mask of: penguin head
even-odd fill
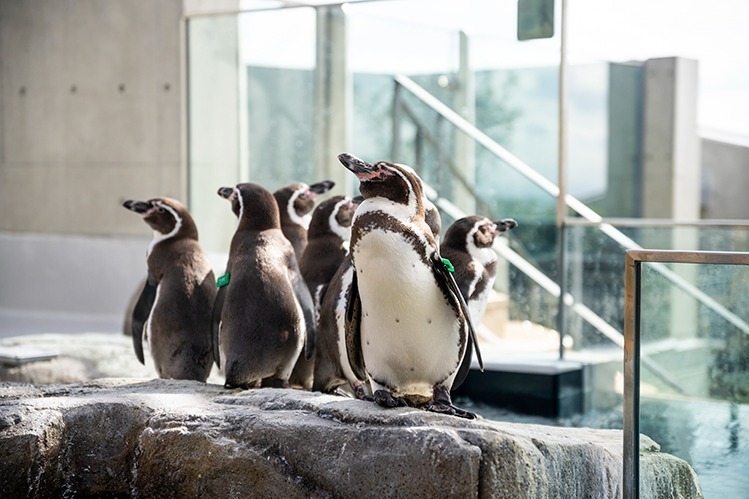
[[[134,212],[141,214],[145,222],[158,234],[173,236],[180,233],[197,239],[197,229],[192,218],[184,205],[173,199],[162,197],[158,197],[146,201],[128,200],[123,203],[124,207]]]
[[[338,157],[339,161],[361,181],[360,192],[365,199],[376,197],[382,197],[404,205],[414,205],[423,214],[424,207],[423,202],[423,188],[421,180],[414,170],[409,166],[381,161],[374,164],[370,164],[348,153],[341,153]]]
[[[282,219],[289,219],[294,222],[305,226],[309,224],[309,220],[303,222],[302,218],[311,213],[315,206],[316,199],[321,195],[329,191],[336,184],[328,179],[311,185],[303,183],[293,183],[276,190],[273,194],[277,202],[281,215]]]
[[[503,232],[513,229],[517,226],[517,222],[512,219],[505,219],[495,222],[485,217],[476,215],[462,218],[453,223],[445,234],[445,240],[443,244],[457,248],[486,248],[491,247],[496,236]]]
[[[310,238],[320,234],[331,233],[337,234],[344,240],[350,239],[350,230],[355,210],[358,205],[352,201],[349,197],[341,195],[337,195],[323,201],[314,210],[309,228],[309,234]]]
[[[241,183],[233,187],[222,187],[218,189],[218,195],[230,201],[234,213],[238,219],[241,227],[251,230],[264,230],[272,228],[280,228],[280,220],[278,207],[272,194],[260,185],[253,183]]]

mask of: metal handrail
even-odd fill
[[[510,152],[453,110],[405,75],[396,75],[394,79],[397,85],[405,89],[445,119],[484,147],[516,171],[530,180],[553,197],[559,196],[559,187]],[[749,324],[734,314],[694,286],[663,265],[655,265],[654,269],[682,290],[733,324],[745,333],[749,335]],[[626,250],[642,250],[641,246],[609,223],[604,222],[604,218],[572,195],[565,194],[565,205],[573,210],[586,220],[598,225],[599,230]],[[623,334],[597,316],[602,321],[621,335]],[[608,337],[604,331],[596,327],[602,333]],[[555,296],[559,297],[559,290]],[[565,295],[565,305],[567,300]]]
[[[493,250],[535,282],[555,298],[560,298],[560,286],[519,254],[509,247],[505,239],[496,239],[493,245]],[[623,349],[625,344],[622,332],[612,326],[608,322],[582,303],[576,301],[570,293],[564,293],[564,302],[571,310],[619,347]],[[441,210],[449,215],[453,219],[457,220],[466,216],[458,207],[448,200],[439,196],[436,190],[427,184],[423,183],[425,195]],[[685,389],[657,364],[646,357],[642,357],[642,363],[660,379],[679,393],[686,393]],[[563,332],[560,331],[560,341]]]
[[[625,300],[624,341],[624,394],[623,473],[623,499],[634,499],[639,497],[639,432],[640,380],[641,345],[640,336],[641,280],[641,264],[647,262],[653,265],[662,265],[666,263],[695,264],[749,265],[749,253],[692,251],[654,250],[639,249],[625,251]]]

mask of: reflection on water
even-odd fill
[[[685,459],[696,471],[705,499],[749,498],[749,405],[707,401],[643,398],[641,405],[640,432],[649,436],[661,446],[661,451]],[[569,418],[555,419],[520,414],[463,399],[456,399],[457,405],[473,411],[488,419],[521,423],[594,428],[601,429],[623,429],[622,406],[608,411],[595,410]]]

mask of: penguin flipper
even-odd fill
[[[470,369],[472,358],[473,339],[470,334],[467,339],[466,351],[463,358],[453,382],[451,387],[451,391],[457,389],[465,380],[467,376]]]
[[[453,275],[452,265],[448,266],[443,259],[437,257],[434,262],[434,266],[438,276],[441,276],[448,289],[454,294],[466,322],[469,333],[469,337],[466,342],[466,351],[473,344],[473,348],[476,354],[478,363],[481,371],[484,370],[483,362],[478,343],[477,335],[471,317],[467,304]],[[463,359],[470,356],[466,353]],[[463,367],[461,360],[461,365],[459,369]]]
[[[360,381],[365,381],[367,377],[364,365],[363,356],[361,345],[361,302],[358,290],[358,285],[356,271],[354,270],[350,287],[347,293],[345,324],[346,349],[349,363],[353,373]]]
[[[146,281],[133,310],[132,319],[132,336],[133,344],[136,356],[141,363],[145,365],[144,358],[142,341],[144,332],[144,328],[149,317],[156,298],[157,286],[153,284],[150,274]]]
[[[226,285],[218,288],[216,296],[214,300],[211,317],[211,338],[212,342],[213,356],[216,366],[220,368],[220,359],[219,336],[222,312],[226,293]]]
[[[305,321],[306,332],[305,347],[305,357],[308,361],[313,358],[315,350],[315,345],[317,328],[314,302],[310,293],[309,289],[297,267],[295,272],[293,265],[290,271],[290,279],[297,300],[302,310]]]

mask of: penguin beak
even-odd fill
[[[378,173],[378,169],[374,166],[348,153],[342,153],[338,155],[339,161],[350,171],[356,175],[359,180],[364,181],[377,177]]]
[[[127,209],[140,214],[144,214],[150,210],[152,206],[151,203],[133,200],[127,200],[122,204]]]
[[[234,193],[234,188],[230,187],[222,187],[218,189],[218,195],[226,199],[231,201]]]
[[[317,195],[324,194],[335,186],[335,182],[329,180],[325,180],[320,182],[313,184],[309,186],[309,191]]]
[[[518,226],[518,223],[513,219],[508,218],[493,222],[496,226],[496,233],[500,233],[508,231]]]

